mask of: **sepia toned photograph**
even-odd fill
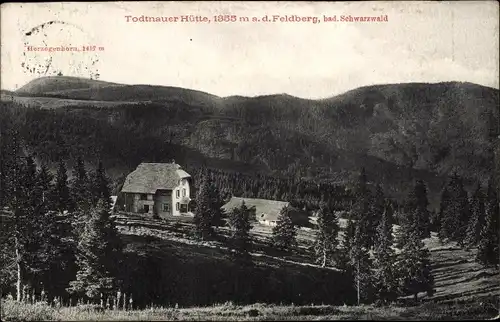
[[[495,1],[168,1],[6,3],[0,6],[0,321],[142,321],[471,320],[492,320],[500,318],[500,174],[499,3]]]

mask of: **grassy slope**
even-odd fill
[[[2,301],[2,320],[167,320],[210,320],[217,321],[244,320],[252,321],[265,320],[342,320],[347,319],[370,320],[438,320],[461,319],[482,319],[491,318],[498,314],[498,306],[493,302],[500,292],[499,275],[483,268],[473,261],[475,250],[468,252],[460,249],[453,244],[441,245],[434,234],[430,239],[424,241],[430,249],[436,283],[436,292],[433,298],[423,298],[422,305],[410,307],[394,306],[386,308],[382,307],[366,306],[302,305],[255,304],[238,306],[230,302],[216,304],[206,307],[153,307],[144,310],[118,311],[99,311],[94,309],[74,307],[53,308],[43,304],[18,304],[12,301]],[[165,245],[149,244],[148,246],[178,252],[174,255],[186,258],[204,256],[211,258],[219,256],[225,251],[217,242],[198,243],[188,238],[191,225],[188,220],[183,222],[165,224],[158,220],[136,218],[119,218],[119,228],[126,236],[128,243],[135,243],[133,237],[149,235],[165,241]],[[251,234],[257,241],[253,255],[255,261],[275,265],[289,265],[292,258],[285,256],[274,256],[260,248],[261,242],[271,234],[271,228],[255,224]],[[299,233],[299,243],[303,246],[307,246],[313,238],[313,231],[302,229]],[[137,244],[133,247],[141,247],[146,246]],[[292,266],[299,267],[299,262]],[[303,256],[302,261],[308,260]]]
[[[441,244],[435,232],[432,236],[424,241],[430,251],[435,279],[435,294],[431,299],[423,296],[422,300],[442,304],[463,303],[476,304],[482,301],[487,301],[500,293],[500,274],[491,269],[485,269],[479,264],[475,262],[476,249],[464,250],[455,245],[455,243]],[[266,247],[266,240],[272,235],[272,228],[255,223],[251,231],[254,242],[254,250],[252,254],[255,260],[265,261],[283,264],[288,263],[305,266],[315,266],[307,252],[307,248],[313,244],[315,231],[308,228],[301,228],[298,232],[299,249],[293,254],[276,254],[270,249]],[[189,239],[187,233],[192,226],[189,222],[176,224],[178,231],[174,232],[169,229],[165,231],[146,228],[140,225],[128,233],[137,234],[146,234],[178,242],[199,245],[203,247],[220,248],[220,245],[209,243],[202,245]],[[346,224],[345,220],[341,219],[341,228],[345,228]],[[219,231],[223,234],[227,233],[227,228],[223,228]],[[122,231],[127,226],[121,226]],[[132,224],[133,220],[127,223]]]

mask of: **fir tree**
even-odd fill
[[[16,269],[16,300],[20,302],[23,285],[31,284],[39,273],[39,267],[37,260],[37,254],[40,244],[39,233],[37,225],[37,221],[40,216],[41,207],[39,207],[40,200],[37,199],[36,178],[36,168],[31,157],[24,159],[16,156],[14,165],[10,170],[13,176],[10,183],[12,189],[9,200],[8,207],[13,210],[13,217],[12,228],[6,233],[8,234],[6,243],[11,244],[14,249],[14,262]]]
[[[65,163],[62,159],[59,162],[52,193],[52,203],[56,211],[63,213],[65,211],[71,211],[73,204],[71,198],[69,189],[67,183],[68,178]]]
[[[371,203],[372,199],[367,184],[367,179],[364,167],[362,168],[355,190],[356,201],[353,207],[353,211],[354,217],[357,221],[357,226],[359,226],[361,230],[361,239],[364,247],[368,248],[372,247],[374,243],[375,233],[376,224],[371,212]]]
[[[421,239],[430,237],[430,213],[427,208],[429,203],[427,197],[427,191],[423,180],[417,179],[413,189],[408,195],[404,209],[404,216],[401,225],[401,230],[398,236],[398,246],[401,246],[405,244],[408,237],[412,232],[417,231],[418,235]]]
[[[429,259],[430,255],[429,251],[424,245],[420,237],[419,233],[415,231],[414,233],[411,233],[399,256],[396,266],[398,269],[397,277],[398,276],[400,292],[403,294],[412,294],[414,297],[416,302],[418,298],[418,293],[422,292],[426,292],[428,296],[432,296],[434,291],[434,280]]]
[[[212,205],[212,201],[210,198],[210,191],[209,182],[205,178],[201,183],[196,198],[196,212],[193,221],[195,225],[195,232],[197,237],[204,240],[212,236],[214,232],[211,225],[214,213]]]
[[[78,268],[75,280],[71,282],[68,291],[86,297],[91,301],[96,302],[102,293],[106,296],[116,292],[120,282],[118,278],[121,259],[122,243],[114,223],[110,217],[110,212],[105,200],[100,199],[96,207],[91,208],[83,231],[79,238],[76,255]]]
[[[469,217],[469,207],[467,194],[463,187],[462,179],[455,174],[452,177],[447,189],[448,193],[448,201],[445,209],[443,212],[441,219],[441,223],[440,236],[444,239],[455,241],[462,245],[466,234],[467,225]]]
[[[37,174],[37,192],[41,200],[44,204],[48,210],[54,210],[57,208],[51,204],[50,193],[53,189],[52,180],[53,182],[53,176],[50,172],[46,164],[42,164]]]
[[[92,203],[93,206],[96,206],[100,199],[104,203],[102,204],[108,207],[107,209],[111,209],[112,203],[111,196],[110,181],[105,172],[105,170],[102,162],[99,160],[97,168],[92,177],[91,189]]]
[[[297,229],[292,220],[291,215],[291,210],[287,207],[281,208],[281,210],[279,215],[277,219],[277,224],[272,230],[272,243],[277,249],[284,250],[289,250],[297,245],[296,241]]]
[[[241,207],[233,208],[229,215],[229,226],[231,230],[230,237],[230,243],[231,247],[234,251],[235,256],[237,261],[244,264],[248,264],[251,262],[251,258],[249,254],[250,246],[250,230],[252,227],[250,223],[250,216],[251,210],[242,202]]]
[[[373,281],[373,275],[371,270],[372,266],[372,262],[369,255],[368,249],[364,246],[361,229],[359,225],[356,225],[356,227],[354,239],[350,254],[351,259],[350,264],[354,279],[355,287],[357,291],[357,304],[366,303],[370,303],[373,299],[374,292]]]
[[[380,184],[379,183],[376,187],[371,204],[371,215],[373,219],[373,224],[376,228],[377,227],[381,220],[384,212],[385,204],[385,197],[383,191],[383,190]]]
[[[314,247],[316,257],[316,261],[324,267],[328,264],[332,265],[337,256],[338,237],[339,229],[339,221],[336,215],[323,205],[318,212],[317,224],[318,226],[316,235],[316,239]]]
[[[71,192],[73,200],[77,209],[86,209],[91,205],[90,186],[89,179],[85,167],[83,159],[79,155],[73,170],[73,178],[71,182]]]
[[[340,247],[337,266],[347,272],[350,268],[350,254],[354,240],[356,227],[352,219],[349,218],[345,229]]]
[[[485,222],[485,213],[484,196],[482,192],[481,185],[478,183],[470,201],[471,211],[471,215],[467,229],[466,235],[466,239],[464,243],[466,247],[473,247],[477,245],[480,239],[481,232],[484,226]]]
[[[447,213],[447,209],[449,204],[449,196],[448,187],[446,184],[441,191],[440,202],[439,210],[437,214],[434,222],[433,225],[438,233],[439,240],[442,242],[447,238],[448,231],[442,227],[442,223],[444,215]]]
[[[497,188],[495,181],[495,178],[491,177],[488,183],[485,209],[486,221],[481,232],[478,246],[477,261],[486,266],[493,266],[498,267],[499,263],[499,225],[500,209]]]
[[[211,226],[215,227],[219,227],[224,225],[223,217],[226,215],[221,207],[224,205],[224,201],[219,190],[216,185],[212,183],[209,186],[209,194],[211,203],[210,203],[212,211],[211,220]]]
[[[393,213],[392,206],[388,204],[382,216],[382,218],[377,228],[377,241],[374,254],[375,258],[374,264],[375,270],[374,278],[375,284],[375,291],[378,299],[385,304],[390,303],[396,300],[398,295],[398,287],[396,275],[396,270],[394,266],[395,260],[395,254],[392,248],[393,240],[392,233]]]

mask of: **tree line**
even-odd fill
[[[317,209],[323,203],[336,210],[349,210],[355,198],[351,191],[343,184],[324,182],[318,182],[311,180],[305,180],[293,177],[286,177],[272,176],[260,174],[246,174],[235,172],[229,172],[221,170],[203,167],[193,168],[187,169],[192,175],[195,181],[200,187],[202,180],[209,180],[211,184],[215,186],[222,199],[226,200],[233,196],[239,197],[269,199],[273,200],[288,201],[295,207],[308,210]]]

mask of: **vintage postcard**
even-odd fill
[[[378,320],[491,319],[499,316],[500,121],[499,110],[499,4],[495,1],[344,1],[326,2],[276,1],[192,1],[180,2],[81,2],[5,3],[1,4],[0,199],[0,319],[4,321],[33,320],[261,320],[374,319]]]

